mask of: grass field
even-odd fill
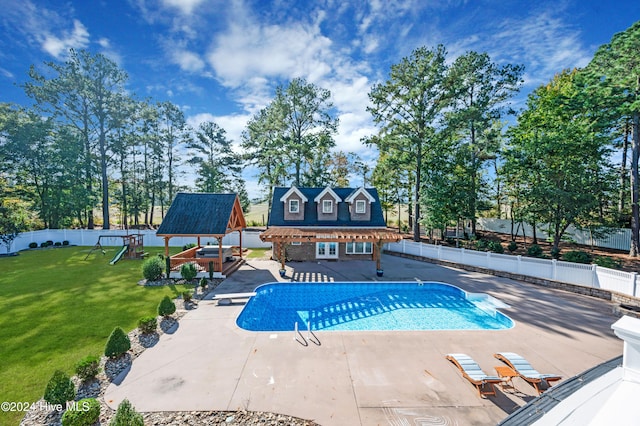
[[[106,256],[97,251],[85,260],[89,247],[70,247],[26,251],[15,257],[0,257],[0,378],[0,401],[36,401],[42,397],[47,382],[57,368],[73,376],[76,361],[90,354],[102,355],[106,341],[114,327],[120,326],[127,332],[135,328],[140,317],[155,314],[158,303],[166,294],[176,297],[185,286],[143,287],[136,284],[142,277],[142,260],[122,260],[112,267],[109,262],[115,253],[116,247],[106,249]],[[0,425],[18,424],[25,413],[0,412]],[[149,248],[150,256],[161,252],[162,248]]]

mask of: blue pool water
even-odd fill
[[[475,294],[471,297],[458,287],[442,283],[391,282],[359,283],[345,282],[325,283],[275,283],[262,285],[256,289],[256,295],[249,300],[236,321],[239,327],[252,331],[293,331],[296,321],[300,330],[306,330],[309,321],[312,330],[373,330],[377,331],[394,330],[488,330],[507,329],[513,327],[513,321],[507,316],[497,311],[490,301],[496,299],[480,294]]]

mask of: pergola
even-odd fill
[[[373,247],[372,260],[376,260],[376,269],[381,271],[381,251],[383,243],[392,242],[397,242],[401,240],[402,236],[395,232],[387,229],[357,228],[306,228],[272,227],[260,234],[260,240],[273,243],[274,252],[278,252],[281,264],[281,269],[285,268],[285,260],[284,251],[285,245],[295,242],[334,242],[338,243],[361,242],[369,242],[373,243]]]
[[[169,257],[169,240],[174,237],[197,237],[197,247],[172,256],[172,267],[187,261],[198,263],[206,270],[209,260],[196,259],[195,252],[201,245],[201,237],[212,237],[217,239],[219,248],[215,268],[215,272],[223,272],[222,240],[224,236],[233,232],[239,232],[239,252],[242,259],[242,230],[246,228],[246,223],[238,196],[234,194],[188,193],[177,194],[156,234],[164,238],[165,256]]]

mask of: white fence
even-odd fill
[[[101,246],[122,246],[122,239],[118,237],[126,234],[127,230],[93,230],[79,229],[75,230],[55,229],[42,230],[22,233],[13,241],[10,252],[18,251],[29,248],[29,244],[33,242],[39,244],[48,241],[58,242],[69,241],[70,245],[87,246],[94,246],[100,237]],[[271,248],[271,243],[262,242],[259,238],[259,231],[243,231],[242,247],[253,248]],[[143,245],[151,247],[164,247],[164,239],[157,236],[153,230],[143,230],[141,231],[129,231],[130,234],[139,233],[144,235]],[[189,243],[196,243],[198,239],[187,237],[174,237],[169,240],[170,246],[181,247]],[[223,245],[239,245],[239,233],[233,232],[223,238]],[[201,242],[213,241],[214,238],[202,237]],[[6,253],[6,246],[1,246],[0,252]]]
[[[386,244],[386,250],[418,256],[447,261],[528,276],[613,291],[640,298],[640,291],[637,287],[637,274],[633,272],[626,272],[600,267],[596,265],[589,265],[553,260],[541,259],[454,248],[403,240],[397,243],[390,243]]]
[[[626,251],[630,250],[631,233],[631,229],[621,228],[605,228],[605,232],[604,236],[595,236],[587,230],[580,230],[571,225],[567,230],[564,237],[582,245],[592,246],[615,249]],[[477,218],[477,229],[506,234],[511,234],[511,224],[510,220],[491,218]],[[537,237],[543,240],[547,240],[549,236],[544,224],[537,224],[536,229]],[[532,237],[533,233],[533,228],[530,224],[524,223],[524,230],[527,237]],[[518,235],[522,235],[522,227],[518,231]],[[514,223],[514,232],[518,225]]]

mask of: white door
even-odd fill
[[[316,245],[316,259],[333,259],[338,258],[338,243],[332,242],[317,242]]]

